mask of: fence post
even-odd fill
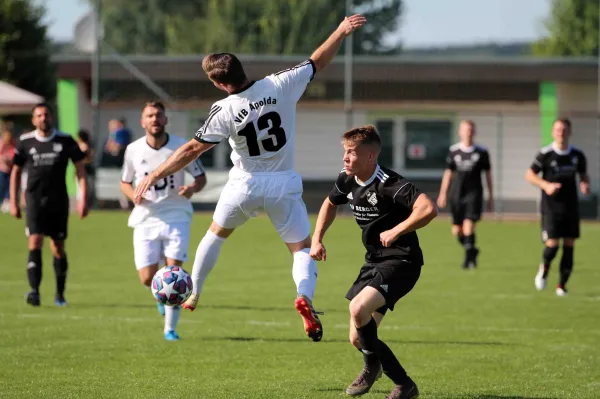
[[[503,168],[504,166],[502,161],[503,157],[503,113],[499,112],[497,115],[496,132],[497,141],[496,162],[496,166],[493,171],[493,172],[496,177],[496,183],[494,188],[495,204],[495,212],[497,217],[503,220],[504,212],[503,181]]]

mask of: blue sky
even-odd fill
[[[398,34],[406,47],[447,45],[473,43],[495,42],[504,43],[513,41],[530,40],[540,37],[544,32],[542,21],[548,14],[550,9],[550,0],[404,0],[405,12],[400,30]],[[48,19],[50,23],[49,35],[54,39],[70,40],[75,22],[89,9],[84,0],[38,0],[45,3],[49,12]]]

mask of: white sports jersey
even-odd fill
[[[294,166],[294,143],[296,104],[304,92],[308,83],[313,79],[315,71],[314,63],[310,59],[294,67],[268,76],[258,81],[253,82],[243,90],[229,95],[228,97],[213,104],[206,122],[196,133],[195,138],[201,142],[218,143],[227,138],[232,148],[231,160],[234,166],[249,173],[272,172],[292,170]]]
[[[128,226],[133,227],[144,225],[152,225],[175,222],[191,221],[193,210],[190,200],[178,194],[180,187],[184,185],[184,171],[182,170],[161,180],[144,195],[145,201],[140,205],[135,206],[129,218]],[[168,134],[167,142],[159,149],[154,149],[148,145],[145,136],[129,144],[126,149],[122,173],[122,181],[136,185],[146,176],[158,168],[171,154],[188,141],[180,137]],[[196,160],[185,168],[192,176],[196,177],[205,173],[200,160]]]

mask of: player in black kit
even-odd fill
[[[434,203],[407,180],[393,171],[378,165],[377,158],[381,149],[380,137],[373,126],[369,125],[350,130],[343,135],[344,155],[343,159],[345,168],[340,174],[331,192],[321,207],[313,236],[310,255],[314,260],[326,260],[326,251],[322,241],[326,231],[335,219],[337,206],[348,203],[362,232],[362,240],[366,250],[365,263],[362,267],[356,280],[345,297],[350,301],[350,342],[363,353],[364,369],[346,391],[351,397],[367,393],[383,371],[396,385],[388,399],[418,397],[418,389],[387,345],[378,339],[377,328],[388,309],[393,310],[396,302],[412,290],[420,276],[423,256],[415,230],[424,227],[438,214]]]
[[[64,294],[68,265],[64,245],[67,234],[69,203],[66,185],[66,171],[69,159],[74,162],[81,193],[81,198],[76,209],[82,219],[87,215],[87,185],[85,175],[84,155],[72,137],[58,131],[52,127],[53,118],[49,106],[43,103],[35,106],[32,112],[32,124],[36,127],[35,131],[20,136],[15,153],[10,185],[10,204],[12,217],[22,218],[18,200],[18,193],[22,168],[27,165],[28,177],[26,192],[26,233],[28,237],[29,257],[27,265],[27,273],[31,290],[26,296],[26,302],[36,307],[40,305],[39,287],[42,279],[42,258],[43,236],[50,236],[56,277],[56,288],[55,305],[66,306]]]
[[[447,168],[443,176],[437,203],[440,208],[444,208],[449,205],[452,218],[452,233],[458,240],[465,250],[465,256],[462,267],[466,269],[476,267],[479,250],[476,246],[475,231],[475,226],[481,217],[483,206],[483,189],[481,177],[481,173],[485,171],[487,185],[489,196],[487,205],[488,211],[493,211],[493,188],[489,153],[484,147],[474,144],[475,126],[474,121],[464,120],[460,122],[459,130],[460,142],[451,146],[447,158]],[[450,196],[446,195],[450,190]]]
[[[580,178],[580,190],[586,196],[589,192],[589,177],[587,173],[586,158],[582,151],[569,145],[569,138],[571,134],[571,122],[567,119],[558,119],[553,123],[552,134],[554,140],[552,144],[541,149],[526,174],[526,180],[543,190],[541,207],[542,223],[542,239],[545,244],[542,261],[534,281],[536,288],[542,291],[545,287],[549,269],[552,261],[558,252],[559,240],[563,238],[563,250],[560,265],[560,279],[555,293],[559,296],[567,295],[566,284],[572,272],[574,245],[575,241],[580,235],[579,201],[577,191],[577,174]],[[543,176],[537,176],[541,172]]]

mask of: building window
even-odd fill
[[[446,167],[445,161],[451,141],[452,135],[452,122],[447,120],[405,120],[404,125],[405,136],[404,155],[405,162],[404,169],[440,170]]]
[[[380,136],[382,144],[381,152],[378,159],[378,163],[383,166],[393,169],[395,164],[394,163],[394,130],[395,124],[393,120],[379,120],[374,124]]]

